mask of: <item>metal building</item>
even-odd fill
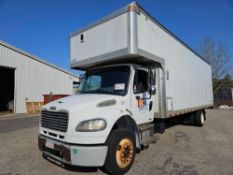
[[[0,111],[5,110],[8,103],[11,102],[14,113],[22,113],[27,112],[26,107],[26,102],[43,102],[43,95],[52,93],[55,94],[73,94],[73,85],[79,81],[78,77],[62,69],[48,63],[26,52],[12,46],[0,40]]]

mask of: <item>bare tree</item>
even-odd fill
[[[213,39],[209,38],[204,38],[201,45],[200,53],[205,60],[211,65],[212,69],[213,86],[213,90],[214,94],[218,91],[218,89],[222,87],[224,84],[222,83],[226,81],[220,81],[227,75],[232,75],[233,71],[231,65],[230,67],[230,63],[231,55],[227,47],[223,43],[214,41]]]

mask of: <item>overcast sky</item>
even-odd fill
[[[124,6],[131,1],[125,0],[87,0],[83,1],[79,0],[0,0],[0,40],[7,42],[12,45],[39,57],[51,63],[70,71],[69,64],[69,33],[99,19],[100,18]],[[136,1],[148,12],[182,40],[194,49],[198,51],[202,39],[207,36],[226,44],[233,56],[233,0],[140,0]],[[71,72],[77,73],[76,70]]]

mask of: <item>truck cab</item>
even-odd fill
[[[154,131],[154,125],[153,125],[155,109],[156,80],[155,67],[146,67],[134,64],[116,64],[97,67],[86,72],[81,81],[79,93],[50,103],[43,107],[41,112],[39,146],[43,154],[51,157],[64,163],[80,166],[113,166],[115,160],[115,165],[114,170],[107,168],[111,171],[117,171],[125,172],[132,165],[136,151],[140,151],[143,140],[148,140]],[[151,123],[143,130],[149,132],[142,137],[142,130],[140,130],[140,125]]]

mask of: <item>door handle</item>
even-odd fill
[[[149,111],[151,111],[153,106],[153,102],[151,101],[150,100],[149,107]]]

